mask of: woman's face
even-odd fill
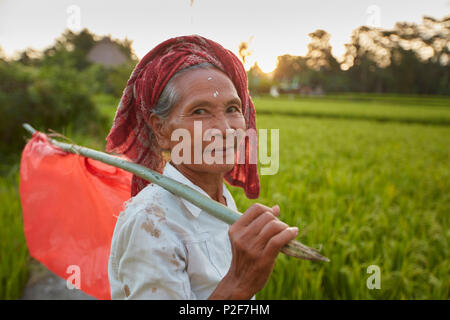
[[[213,68],[206,69],[195,69],[182,74],[175,79],[175,85],[180,96],[179,102],[173,107],[166,121],[162,123],[162,132],[158,137],[158,141],[163,148],[171,150],[171,156],[174,163],[187,167],[191,170],[199,172],[218,173],[225,173],[233,169],[237,150],[242,137],[234,137],[231,133],[232,129],[245,132],[245,121],[242,111],[242,103],[232,82],[223,72]],[[174,161],[174,156],[178,156],[178,159],[182,158],[182,163]],[[191,139],[180,138],[180,132],[182,136],[189,135]],[[189,148],[180,148],[182,140],[184,146]],[[177,138],[171,139],[173,133]],[[208,156],[210,160],[205,162]],[[190,155],[187,149],[190,149]]]

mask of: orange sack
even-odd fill
[[[117,217],[124,207],[124,202],[130,198],[132,173],[83,156],[66,152],[51,144],[45,134],[36,131],[24,148],[22,153],[20,171],[20,193],[26,241],[30,254],[57,275],[75,285],[78,278],[81,291],[98,299],[110,299],[110,288],[108,278],[108,262],[111,241]]]

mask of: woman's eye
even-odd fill
[[[240,111],[238,110],[240,109],[235,106],[231,106],[226,110],[229,112],[235,112]]]
[[[195,114],[204,114],[206,112],[205,109],[197,109],[192,113]]]

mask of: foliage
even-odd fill
[[[286,99],[254,98],[258,115],[257,128],[280,128],[280,164],[278,174],[271,176],[261,176],[261,194],[258,200],[248,200],[240,188],[228,186],[241,213],[255,201],[270,206],[278,203],[281,208],[280,219],[289,224],[299,226],[300,232],[297,239],[315,248],[322,247],[321,252],[331,259],[330,263],[313,263],[279,255],[273,272],[264,289],[256,295],[259,299],[448,299],[450,291],[448,249],[450,174],[448,167],[448,142],[449,124],[430,125],[442,114],[445,119],[450,119],[450,109],[446,107],[448,98],[436,98],[394,95],[377,96],[364,94],[318,98]],[[17,194],[17,175],[16,180],[0,179],[0,194],[4,196],[0,219],[5,223],[0,234],[6,249],[0,252],[0,264],[4,262],[2,286],[9,280],[10,293],[2,298],[20,298],[27,268],[19,200]],[[369,290],[366,286],[368,265],[377,264],[381,270],[381,290]],[[101,149],[107,132],[97,135],[84,137],[66,134],[78,144]],[[102,95],[95,98],[103,114],[113,118],[118,98]],[[431,122],[427,124],[403,123],[399,119],[416,118]],[[317,116],[302,117],[301,111],[315,111]],[[263,114],[270,109],[280,110],[280,114]],[[382,122],[374,121],[381,116],[392,120]],[[341,112],[345,117],[335,118]],[[18,165],[13,172],[18,173]]]
[[[92,92],[99,93],[111,94],[117,97],[121,96],[127,81],[138,60],[132,48],[132,41],[128,40],[113,39],[109,36],[103,38],[92,33],[88,29],[84,29],[77,33],[67,30],[56,39],[54,44],[47,48],[42,53],[30,48],[24,50],[16,61],[23,65],[39,67],[57,67],[76,70],[80,73],[84,74],[85,79],[90,87]],[[125,55],[126,62],[120,65],[114,66],[104,66],[100,64],[89,61],[88,56],[91,49],[97,44],[105,39],[117,46],[120,51]]]
[[[331,53],[330,36],[325,30],[318,30],[309,34],[311,41],[308,47],[308,52],[304,57],[287,55],[278,57],[278,64],[273,76],[283,90],[300,93],[304,87],[323,88],[325,92],[363,92],[450,95],[449,79],[450,75],[450,17],[446,17],[440,20],[425,16],[422,24],[408,23],[397,23],[392,30],[385,30],[362,26],[353,31],[350,42],[346,44],[346,51],[342,61],[338,62]]]
[[[0,201],[2,204],[0,210],[0,300],[9,299],[19,299],[22,294],[22,289],[25,285],[28,275],[28,251],[25,240],[18,188],[19,174],[19,169],[18,164],[7,170],[7,174],[0,176]],[[2,164],[1,171],[6,171]]]
[[[313,263],[279,255],[272,274],[263,290],[257,294],[257,299],[448,299],[450,291],[449,268],[449,229],[450,191],[448,161],[449,148],[448,139],[450,132],[448,125],[405,124],[396,121],[380,122],[367,119],[327,117],[330,112],[338,112],[344,104],[334,99],[322,99],[322,117],[307,117],[280,114],[258,115],[258,128],[279,129],[279,172],[274,176],[261,176],[261,196],[256,200],[247,199],[240,188],[229,187],[241,212],[257,201],[270,207],[278,203],[281,209],[280,219],[289,224],[299,226],[299,241],[318,249],[332,261],[328,263]],[[369,276],[366,269],[371,265],[378,265],[381,271],[381,289],[368,290],[366,283]],[[270,106],[277,110],[284,101],[262,98],[254,100],[258,110]],[[363,113],[372,102],[357,101],[347,112]],[[416,107],[407,108],[407,102],[398,106],[393,116],[403,108],[413,116]],[[429,106],[424,102],[422,114],[426,117],[427,110],[433,113],[433,103]],[[292,110],[300,107],[303,99],[290,101]],[[383,107],[383,102],[375,104],[372,108]],[[390,116],[388,106],[384,111],[386,116]]]
[[[450,95],[449,53],[450,17],[438,20],[425,16],[422,24],[398,23],[391,31],[360,26],[353,33],[343,60],[339,61],[331,54],[330,37],[325,30],[310,33],[311,41],[306,56],[281,55],[272,77],[263,73],[256,63],[248,72],[250,92],[255,95],[267,94],[275,84],[286,92],[299,92],[303,89],[321,87],[327,92],[356,92],[360,94],[328,96],[324,98],[292,99],[283,96],[279,99],[255,98],[259,128],[280,128],[280,171],[276,176],[261,176],[262,191],[259,201],[267,205],[279,204],[282,210],[281,218],[289,224],[301,226],[300,240],[311,246],[323,244],[323,253],[332,259],[330,264],[303,263],[281,255],[266,288],[258,294],[258,298],[283,299],[350,298],[354,299],[389,298],[425,298],[448,299],[450,287],[448,276],[448,227],[449,198],[448,141],[450,117],[447,97],[403,96],[394,93]],[[50,128],[68,135],[64,130],[90,137],[77,143],[101,149],[123,89],[137,60],[129,40],[113,40],[128,57],[128,62],[118,67],[109,68],[87,61],[87,53],[100,39],[86,29],[78,33],[67,31],[42,53],[28,48],[14,61],[7,61],[0,49],[0,152],[2,164],[17,160],[24,144],[22,122],[30,122],[37,130],[45,131]],[[19,298],[27,273],[26,258],[18,192],[18,166],[11,169],[0,166],[1,226],[0,241],[0,298]],[[369,264],[378,264],[382,271],[382,290],[369,291],[365,285],[366,269]],[[241,189],[231,188],[239,208],[243,210],[253,202],[244,197]],[[252,53],[244,42],[240,51],[243,59]],[[368,95],[364,92],[386,93],[381,96]]]
[[[133,70],[135,66],[135,61],[130,61],[130,62],[123,64],[112,69],[108,70],[106,78],[104,84],[104,88],[103,92],[107,94],[111,94],[116,97],[120,98],[126,86],[127,82],[130,77]]]
[[[257,95],[266,94],[270,92],[270,88],[276,83],[269,78],[265,74],[259,67],[256,62],[250,69],[247,73],[248,79],[249,90],[251,94],[255,96]]]
[[[384,122],[417,123],[431,125],[450,125],[450,99],[446,97],[429,97],[381,96],[370,94],[363,95],[361,94],[341,94],[341,95],[318,97],[305,97],[292,99],[283,95],[276,99],[267,97],[255,98],[253,100],[256,106],[256,111],[258,115],[265,114],[309,117],[363,120],[368,120]]]
[[[7,157],[16,157],[24,144],[22,123],[29,122],[38,130],[45,131],[49,128],[59,131],[68,124],[73,125],[78,131],[88,133],[100,133],[109,125],[105,117],[100,116],[93,103],[91,97],[93,93],[93,89],[85,73],[80,73],[72,68],[62,68],[58,66],[43,66],[39,68],[28,66],[24,66],[16,62],[8,62],[0,61],[0,108],[2,112],[0,119],[0,152]]]
[[[247,61],[249,56],[252,55],[252,50],[250,50],[250,45],[253,39],[253,35],[252,37],[250,37],[249,41],[241,41],[238,47],[238,52],[243,64],[246,65]]]
[[[34,59],[34,65],[56,65],[65,66],[69,65],[79,71],[83,70],[94,64],[88,60],[89,51],[98,43],[102,40],[102,38],[92,33],[88,29],[84,29],[77,33],[70,30],[67,30],[56,39],[54,44],[43,51],[41,59]],[[132,42],[127,39],[121,40],[113,39],[108,35],[107,39],[116,45],[129,61],[135,61],[138,59],[131,48]]]

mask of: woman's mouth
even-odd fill
[[[224,154],[234,151],[234,146],[232,146],[228,147],[219,149],[217,148],[212,150],[211,153],[215,153]]]

